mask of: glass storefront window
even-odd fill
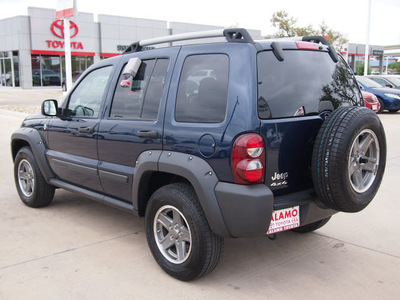
[[[65,61],[65,57],[63,56],[32,55],[32,74],[33,86],[61,86],[65,81],[66,74]],[[79,76],[84,71],[91,65],[93,64],[93,57],[84,57],[76,56],[71,58],[73,81],[75,81]]]
[[[5,52],[0,52],[0,81],[1,85],[6,86],[19,86],[19,76],[18,51],[9,51]]]
[[[60,60],[60,56],[48,56],[32,55],[32,76],[33,86],[61,86],[60,67],[61,69]]]

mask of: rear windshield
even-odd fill
[[[327,52],[313,51],[287,50],[284,54],[285,59],[280,62],[271,51],[266,51],[258,53],[258,109],[259,117],[263,119],[288,117],[315,114],[328,110],[333,110],[340,106],[355,105],[362,105],[362,96],[360,92],[356,81],[351,71],[340,56],[338,63],[334,63]]]

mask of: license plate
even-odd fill
[[[283,231],[292,229],[300,226],[300,213],[299,206],[294,206],[296,207],[287,208],[282,210],[278,210],[273,212],[270,226],[268,230],[267,234],[271,234]]]

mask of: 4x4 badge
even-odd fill
[[[289,175],[289,173],[288,172],[280,173],[275,172],[273,176],[271,176],[271,180],[273,181],[271,184],[271,188],[273,185],[273,187],[277,186],[286,185],[288,184],[287,179]]]

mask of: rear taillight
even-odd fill
[[[370,95],[364,98],[365,101],[371,104],[375,104],[379,101],[378,100],[376,96],[372,94],[373,95]]]
[[[259,134],[253,133],[249,133],[240,136],[236,139],[233,146],[232,165],[232,170],[235,183],[242,184],[251,184],[262,183],[264,182],[265,160],[265,146],[263,138]]]

